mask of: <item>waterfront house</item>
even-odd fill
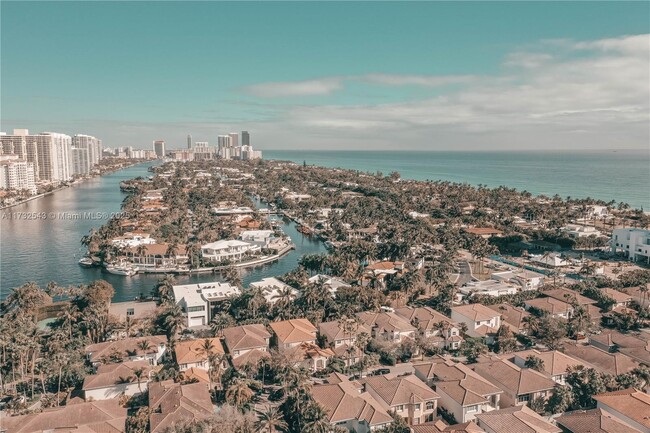
[[[313,284],[320,283],[326,286],[329,290],[332,295],[335,295],[339,288],[344,287],[350,287],[350,285],[343,280],[337,277],[333,277],[328,275],[322,274],[318,274],[309,278],[308,281]]]
[[[134,264],[138,269],[143,270],[155,271],[158,268],[173,268],[177,266],[189,263],[189,258],[186,246],[182,244],[174,246],[167,243],[155,243],[153,244],[143,244],[137,247],[130,247],[126,249],[126,255]]]
[[[537,414],[536,412],[526,406],[516,406],[485,413],[477,415],[477,424],[487,433],[562,433],[562,430],[550,421]]]
[[[129,361],[125,362],[107,364],[97,366],[96,373],[85,376],[82,388],[85,401],[93,401],[117,398],[123,395],[130,396],[147,391],[150,376],[154,373],[152,366],[146,361]]]
[[[602,409],[612,414],[617,417],[625,423],[630,425],[643,433],[650,433],[650,395],[632,388],[616,391],[596,395],[592,398],[597,402],[597,408]]]
[[[167,337],[163,335],[134,337],[88,345],[85,349],[86,355],[90,363],[96,366],[106,361],[117,362],[121,362],[145,360],[152,365],[158,365],[162,359],[166,352]]]
[[[313,324],[306,319],[302,318],[298,319],[292,319],[283,321],[273,322],[269,324],[273,332],[274,337],[273,339],[277,348],[282,351],[301,345],[303,343],[316,343],[317,331]]]
[[[159,382],[151,382],[149,388],[149,408],[152,412],[149,417],[150,433],[157,433],[163,432],[181,422],[201,421],[211,416],[214,411],[207,385],[202,382],[186,384],[175,383],[171,380]]]
[[[274,230],[247,230],[239,233],[239,239],[247,242],[259,244],[261,246],[266,245],[274,235]]]
[[[532,400],[540,398],[547,399],[550,395],[555,385],[555,382],[541,373],[529,368],[522,368],[510,362],[503,359],[492,359],[472,365],[474,371],[500,389],[503,390],[500,400],[501,407],[507,407],[527,404]]]
[[[133,231],[131,232],[125,232],[122,236],[114,238],[110,242],[118,248],[137,247],[140,245],[155,244],[156,240],[153,238],[151,238],[149,233],[142,231]]]
[[[467,326],[467,335],[474,338],[480,338],[485,339],[488,344],[492,343],[501,324],[501,315],[497,312],[487,307],[480,304],[459,305],[451,308],[451,320],[457,323],[465,323]]]
[[[181,307],[187,319],[187,328],[204,326],[208,325],[213,317],[213,311],[216,305],[230,297],[239,295],[241,293],[240,289],[225,282],[212,282],[208,283],[203,283],[173,286],[173,291],[176,304]]]
[[[292,298],[296,298],[299,294],[297,290],[276,278],[274,277],[268,277],[256,282],[251,282],[249,285],[250,288],[258,288],[262,289],[264,297],[269,304],[273,304],[277,301],[281,291],[288,289],[292,294]]]
[[[357,317],[371,330],[371,337],[380,340],[401,343],[405,338],[415,339],[417,328],[412,325],[408,320],[394,312],[387,312],[365,312],[357,313]]]
[[[201,246],[202,256],[204,260],[214,263],[234,263],[242,261],[254,255],[259,253],[261,249],[260,245],[255,244],[239,240],[220,240],[215,242],[209,243]]]
[[[361,380],[363,390],[367,392],[379,402],[386,411],[392,411],[404,418],[409,425],[414,425],[435,420],[438,400],[440,396],[415,375],[408,375],[396,377],[392,375],[381,375],[377,376],[369,376]]]
[[[503,391],[465,365],[441,358],[434,358],[433,360],[414,364],[414,371],[416,376],[431,386],[440,396],[439,405],[455,417],[456,421],[463,423],[475,419],[477,414],[499,409],[501,395]]]
[[[347,429],[350,433],[369,433],[378,429],[389,426],[393,422],[392,418],[380,403],[368,392],[362,392],[351,382],[342,377],[340,381],[315,386],[311,389],[314,400],[327,412],[327,420],[333,425]]]
[[[459,349],[463,341],[459,325],[455,323],[448,317],[430,307],[419,307],[415,308],[409,307],[395,309],[395,314],[401,316],[418,329],[421,335],[430,340],[434,346],[447,348],[453,350]]]
[[[152,317],[154,315],[157,308],[157,303],[154,301],[126,301],[124,302],[112,302],[109,306],[109,316],[115,317],[121,322],[125,322],[127,319],[131,321],[136,321]]]
[[[222,368],[227,368],[225,357],[225,352],[219,339],[217,338],[203,338],[199,339],[177,341],[174,347],[175,359],[180,371],[184,371],[193,368],[198,368],[208,370],[212,368],[209,361],[210,356],[217,356],[220,360]],[[206,352],[206,341],[211,348]]]

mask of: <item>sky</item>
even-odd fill
[[[261,149],[441,150],[648,149],[650,134],[650,2],[122,2],[18,2],[0,1],[0,130],[10,132],[15,128],[96,135],[107,147],[130,146],[149,149],[154,139],[165,139],[169,148],[185,147],[187,133],[195,140],[216,144],[216,135],[248,129],[254,147]]]

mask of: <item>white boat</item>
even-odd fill
[[[83,257],[78,261],[79,265],[83,266],[84,267],[90,267],[94,265],[94,264],[93,260],[89,257]]]
[[[110,265],[106,267],[106,271],[112,274],[128,276],[132,276],[136,274],[137,273],[134,269],[122,266],[118,266]]]

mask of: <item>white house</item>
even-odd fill
[[[288,288],[291,291],[293,299],[297,297],[299,293],[297,290],[274,277],[269,277],[255,282],[251,282],[249,285],[250,288],[262,288],[264,296],[267,302],[272,304],[278,301],[278,297],[280,292]]]
[[[163,335],[155,336],[133,337],[114,341],[109,341],[93,344],[86,346],[85,351],[87,357],[91,364],[96,366],[106,360],[110,360],[114,362],[140,361],[142,360],[146,361],[151,365],[158,365],[166,351],[167,338]]]
[[[568,262],[562,258],[559,254],[555,253],[551,253],[547,255],[532,255],[529,257],[531,262],[543,265],[547,267],[552,268],[567,266]]]
[[[339,278],[323,274],[318,274],[309,278],[308,281],[311,283],[315,283],[320,282],[329,287],[329,290],[332,295],[336,294],[337,290],[341,287],[349,287],[350,285],[341,279]]]
[[[187,318],[187,328],[196,327],[208,325],[212,319],[212,310],[215,304],[220,302],[231,296],[235,296],[241,294],[240,289],[225,282],[212,282],[210,283],[204,283],[173,286],[173,291],[176,304],[182,308]]]
[[[501,317],[499,313],[487,307],[480,304],[471,304],[452,307],[451,312],[451,320],[458,323],[465,323],[467,326],[467,335],[476,338],[485,338],[490,344],[501,325]]]
[[[457,296],[462,299],[475,295],[480,295],[494,297],[505,295],[509,295],[517,293],[519,291],[517,286],[502,281],[492,280],[486,280],[484,281],[470,281],[464,286],[458,289],[458,293]]]
[[[497,281],[503,281],[513,283],[519,285],[522,290],[533,290],[538,288],[544,283],[545,277],[543,274],[528,270],[519,270],[515,271],[510,271],[496,272],[492,274],[491,278]]]
[[[577,224],[569,224],[561,229],[571,237],[576,238],[592,236],[601,236],[601,232],[594,227],[593,226],[589,226]]]
[[[615,253],[621,252],[627,256],[632,261],[644,260],[646,263],[650,263],[650,230],[631,228],[613,229],[611,241],[611,251]]]
[[[226,261],[237,262],[242,260],[249,255],[259,252],[261,249],[260,245],[254,244],[239,240],[220,240],[218,241],[207,244],[201,246],[202,255],[205,260],[215,263]]]
[[[103,400],[116,398],[122,395],[129,396],[144,392],[148,389],[148,384],[153,371],[151,365],[146,361],[129,361],[121,363],[116,363],[99,365],[95,374],[85,376],[82,388],[85,401],[94,400]]]
[[[248,242],[253,242],[257,243],[266,244],[272,238],[274,234],[274,230],[247,230],[240,233],[239,238],[240,240]]]

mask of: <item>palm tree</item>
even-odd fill
[[[277,431],[287,431],[288,427],[287,423],[284,420],[282,412],[276,406],[265,406],[263,410],[255,410],[258,420],[256,423],[256,431],[259,433],[273,433]]]
[[[137,381],[138,387],[139,392],[142,393],[141,384],[141,382],[144,376],[145,368],[141,367],[139,367],[133,371],[133,375]]]
[[[248,405],[254,396],[254,392],[250,387],[251,381],[248,379],[239,377],[234,379],[226,391],[226,401],[231,404],[242,410]]]
[[[186,319],[184,313],[182,309],[179,305],[175,305],[168,307],[164,315],[164,324],[166,328],[168,339],[173,340],[180,331],[186,327]]]
[[[327,413],[323,407],[314,402],[307,407],[306,413],[308,420],[305,424],[302,432],[309,433],[328,433],[331,431],[332,427],[329,422]]]
[[[146,355],[147,351],[151,348],[151,345],[149,341],[145,339],[143,340],[142,340],[137,343],[137,347]]]
[[[199,354],[201,355],[202,359],[205,359],[208,363],[209,388],[212,390],[212,366],[210,362],[210,357],[215,351],[215,346],[212,339],[206,337],[202,342],[198,349]]]

